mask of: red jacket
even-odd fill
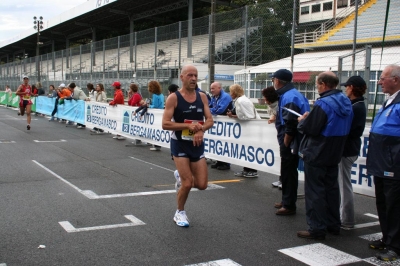
[[[142,99],[141,95],[138,93],[134,93],[134,94],[130,99],[129,98],[128,105],[133,106],[140,106],[140,102]]]
[[[122,104],[123,106],[124,102],[124,98],[123,93],[121,89],[116,89],[114,93],[114,97],[113,102],[112,100],[109,104],[111,105]]]

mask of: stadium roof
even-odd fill
[[[65,48],[67,39],[71,42],[86,38],[91,40],[93,29],[96,29],[96,41],[108,38],[112,32],[120,35],[129,34],[131,20],[137,25],[144,22],[149,22],[150,28],[155,27],[151,23],[161,22],[165,25],[188,19],[188,0],[110,0],[106,1],[90,0],[70,10],[56,16],[44,22],[44,28],[40,34],[40,40],[43,44],[41,50],[42,55],[44,50],[51,51],[51,45],[54,41]],[[27,52],[30,57],[36,55],[37,30],[31,29],[27,30],[8,40],[0,43],[0,59],[8,55],[10,59],[15,55],[22,55]],[[209,6],[212,0],[193,0],[194,7],[205,6]],[[225,5],[232,6],[229,0],[218,0],[216,5]],[[173,19],[170,21],[166,21],[165,13],[168,13],[168,18]],[[182,12],[175,12],[178,10],[182,10]]]

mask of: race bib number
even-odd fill
[[[182,129],[182,134],[181,136],[182,140],[194,141],[193,140],[193,139],[195,132],[188,129],[184,129],[183,131]],[[184,123],[187,123],[191,124],[193,123],[198,124],[196,123],[203,125],[204,123],[204,121],[198,120],[190,120],[186,119],[185,118]]]

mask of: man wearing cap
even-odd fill
[[[366,108],[363,95],[365,94],[367,87],[363,78],[359,76],[352,76],[346,82],[341,84],[341,86],[345,86],[345,93],[351,102],[354,116],[352,122],[349,134],[346,140],[343,153],[339,165],[339,186],[341,198],[340,210],[341,226],[345,229],[353,228],[355,224],[354,210],[353,191],[351,179],[351,170],[353,163],[357,160],[361,145],[361,137],[364,131],[366,119]]]
[[[20,96],[19,108],[20,106],[20,115],[23,116],[26,109],[27,121],[27,130],[30,130],[31,126],[30,127],[31,119],[31,112],[32,100],[31,102],[32,91],[31,87],[29,84],[29,77],[27,76],[23,76],[23,84],[21,84],[18,88],[15,94]]]
[[[400,155],[400,65],[390,65],[385,67],[380,77],[378,84],[381,85],[382,92],[389,95],[388,99],[383,103],[381,108],[375,117],[370,131],[367,161],[367,173],[374,176],[376,200],[376,206],[382,233],[382,239],[369,243],[369,248],[380,249],[384,251],[375,255],[380,260],[388,261],[399,260],[400,256]]]
[[[294,111],[300,114],[303,114],[311,109],[307,99],[296,89],[291,81],[293,76],[289,70],[281,69],[275,72],[272,76],[273,84],[279,96],[278,107],[275,124],[277,131],[277,136],[280,149],[281,164],[280,168],[282,184],[282,198],[281,202],[275,204],[275,208],[278,208],[275,215],[292,215],[296,213],[296,207],[298,183],[298,169],[299,158],[297,152],[299,143],[302,136],[297,130],[298,121],[298,116],[289,111]]]
[[[350,130],[353,117],[352,107],[349,98],[344,95],[341,90],[336,89],[339,81],[336,75],[329,71],[320,73],[317,78],[316,85],[320,98],[316,99],[312,112],[307,112],[298,118],[299,121],[298,130],[305,135],[300,143],[299,152],[300,157],[304,160],[306,216],[308,227],[307,231],[297,231],[297,236],[301,238],[324,240],[327,232],[334,235],[340,235],[340,194],[338,182],[338,165],[342,156],[347,136]]]
[[[121,104],[124,105],[124,97],[123,93],[121,89],[121,85],[119,81],[114,81],[112,85],[114,88],[114,98],[109,104],[109,105],[116,106],[117,104]]]

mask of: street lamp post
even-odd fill
[[[33,17],[34,21],[34,29],[37,30],[37,36],[36,55],[36,61],[37,77],[37,81],[40,82],[40,62],[39,53],[40,39],[40,30],[44,29],[43,28],[43,18],[41,15],[38,19],[36,16]]]

